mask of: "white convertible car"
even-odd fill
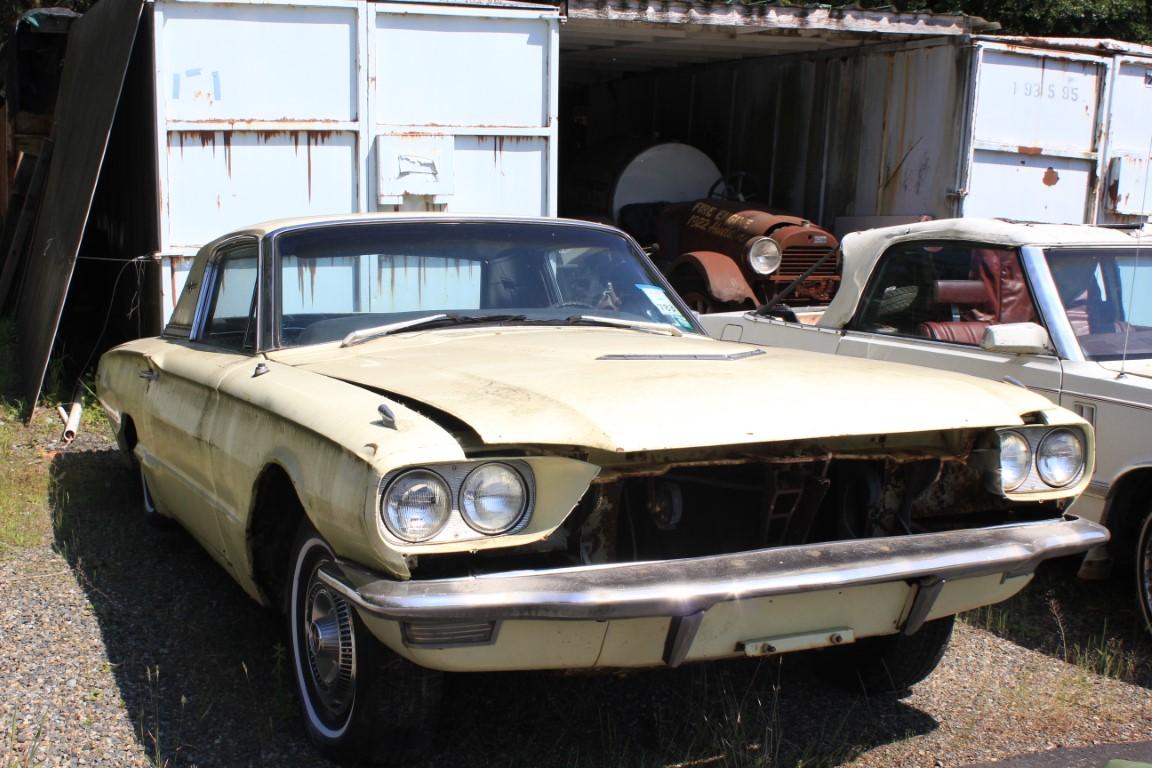
[[[1077,515],[1105,523],[1112,533],[1111,554],[1133,573],[1139,606],[1152,633],[1152,442],[1147,438],[1152,427],[1152,234],[1147,230],[964,219],[934,221],[851,233],[842,240],[843,278],[839,292],[829,306],[783,311],[716,314],[701,319],[717,338],[927,366],[1019,383],[1084,416],[1096,429],[1098,441],[1097,467],[1091,482],[1072,509]],[[1113,560],[1099,547],[1088,556],[1081,574],[1091,578],[1106,574]]]
[[[277,222],[232,232],[202,249],[163,336],[125,343],[102,356],[98,395],[118,427],[120,444],[140,469],[146,515],[178,520],[252,596],[284,613],[304,719],[311,739],[328,751],[386,760],[427,736],[444,671],[639,668],[830,647],[828,668],[871,690],[901,689],[929,675],[945,650],[955,613],[1008,598],[1026,585],[1040,561],[1098,546],[1108,538],[1103,527],[1064,514],[1093,472],[1093,432],[1083,419],[1020,387],[922,369],[711,340],[632,240],[613,228],[578,222],[398,215]]]

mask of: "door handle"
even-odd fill
[[[138,372],[139,378],[144,379],[150,381],[156,381],[159,377],[159,373],[153,370],[149,369],[145,369]]]

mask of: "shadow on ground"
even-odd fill
[[[1118,566],[1108,579],[1087,582],[1076,577],[1081,557],[1071,557],[1046,562],[1041,565],[1032,584],[1010,601],[966,614],[965,620],[1017,644],[1089,669],[1094,672],[1152,689],[1152,639],[1147,632],[1136,599],[1134,573]]]
[[[307,745],[291,688],[288,663],[275,615],[255,605],[183,530],[157,531],[142,522],[135,479],[112,450],[57,454],[52,468],[55,543],[87,593],[101,627],[107,655],[141,747],[153,764],[175,766],[329,766]],[[936,721],[896,698],[862,698],[831,687],[817,676],[818,656],[708,665],[627,675],[568,676],[555,674],[457,675],[447,679],[445,705],[436,745],[424,766],[664,766],[688,763],[703,765],[834,765],[882,744],[935,730]]]

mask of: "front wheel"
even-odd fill
[[[928,677],[941,661],[953,632],[955,616],[928,621],[913,635],[898,634],[864,639],[846,647],[829,650],[835,661],[826,668],[837,684],[851,690],[862,690],[867,693],[888,693],[904,691]]]
[[[309,738],[321,749],[339,757],[353,757],[373,763],[388,762],[414,755],[424,748],[433,729],[441,697],[441,674],[412,664],[380,645],[365,629],[351,604],[317,577],[320,567],[335,560],[331,547],[306,523],[298,534],[293,550],[288,619],[296,685]]]
[[[1135,568],[1137,595],[1147,632],[1152,633],[1152,512],[1144,518],[1137,543]]]

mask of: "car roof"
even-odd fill
[[[213,243],[240,235],[263,236],[286,230],[304,227],[379,222],[477,222],[538,224],[545,223],[615,229],[607,225],[592,221],[539,216],[518,216],[502,214],[461,214],[446,212],[382,212],[376,213],[336,214],[281,218],[256,223],[235,229],[215,239]]]

